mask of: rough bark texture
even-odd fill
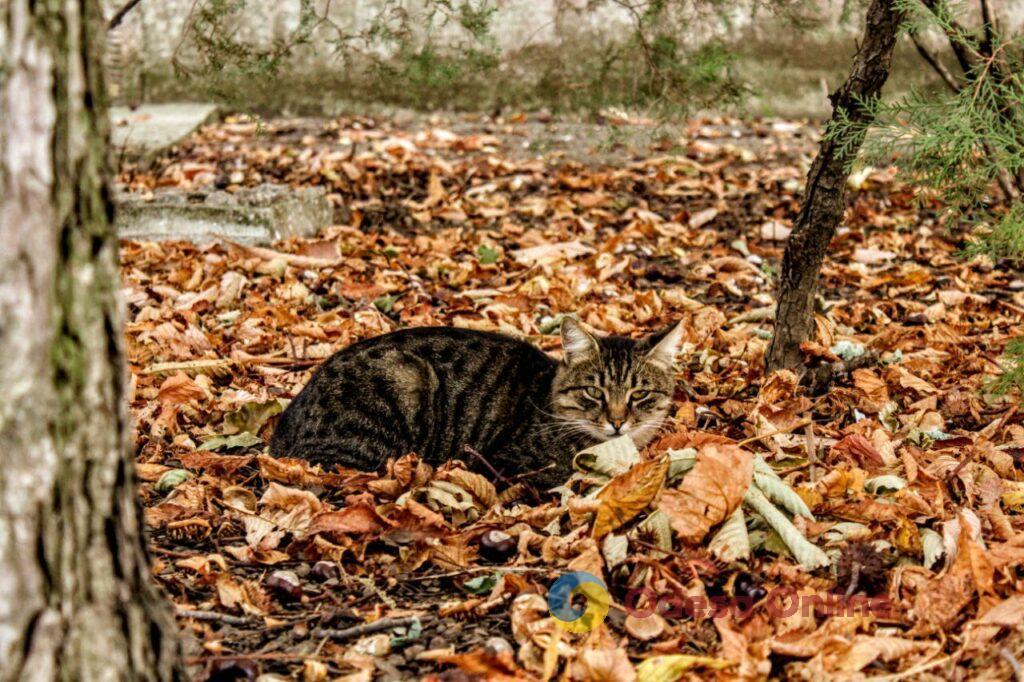
[[[823,138],[819,152],[808,174],[803,204],[795,226],[788,240],[783,259],[774,334],[766,359],[767,371],[798,367],[802,361],[800,344],[810,339],[814,331],[813,302],[824,255],[845,210],[845,193],[849,162],[858,151],[863,140],[863,133],[849,133],[855,137],[843,141],[845,145],[834,139]],[[901,16],[892,6],[891,0],[873,0],[867,12],[865,31],[860,49],[856,53],[851,74],[844,84],[829,96],[833,106],[832,126],[844,114],[853,122],[870,122],[870,114],[857,103],[877,96],[888,77]]]
[[[112,231],[106,156],[107,120],[100,64],[103,28],[98,0],[6,0],[3,5],[0,105],[0,449],[0,680],[172,679],[178,675],[176,633],[170,610],[150,577],[129,449],[120,315],[117,306],[117,243]]]

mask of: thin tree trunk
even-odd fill
[[[0,417],[0,680],[54,680],[173,679],[179,675],[177,637],[168,605],[151,580],[129,446],[121,324],[116,300],[119,278],[107,178],[107,112],[100,68],[104,28],[98,0],[6,0],[2,12],[3,81],[0,85]]]
[[[782,263],[774,335],[766,357],[767,371],[798,367],[802,361],[800,345],[811,338],[814,330],[813,301],[824,256],[845,209],[845,192],[849,164],[858,152],[863,141],[863,127],[849,129],[844,140],[823,138],[818,154],[808,174],[803,204],[795,226],[788,240]],[[872,115],[857,102],[877,97],[888,77],[901,16],[889,0],[872,0],[867,12],[865,30],[860,49],[856,53],[851,74],[845,83],[829,97],[833,105],[832,126],[843,118],[855,123],[869,123]]]

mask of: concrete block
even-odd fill
[[[149,196],[119,191],[115,196],[115,225],[119,238],[137,240],[186,240],[203,244],[219,237],[246,244],[268,244],[274,241],[291,237],[310,237],[331,223],[333,211],[322,187],[296,189],[279,185],[265,184],[231,193],[219,190],[207,192],[182,192],[178,190],[163,190]]]

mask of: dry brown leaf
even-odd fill
[[[604,648],[600,649],[584,649],[570,667],[570,679],[582,682],[634,682],[637,677],[635,669],[626,651],[621,648]]]
[[[866,437],[860,434],[850,434],[834,444],[831,449],[832,453],[843,456],[849,456],[855,463],[867,468],[877,467],[885,465],[885,460]]]
[[[661,489],[667,470],[667,460],[652,460],[637,465],[612,479],[598,495],[600,505],[597,510],[592,532],[593,537],[600,538],[628,522],[649,506]]]
[[[268,480],[293,485],[298,485],[306,487],[315,487],[320,485],[322,475],[319,466],[311,465],[308,461],[294,458],[276,458],[261,454],[256,456],[259,464],[261,476]]]
[[[489,508],[497,502],[498,496],[495,486],[482,475],[459,468],[453,468],[445,473],[445,478],[471,493],[485,508]]]
[[[876,373],[869,369],[862,368],[852,371],[853,382],[864,398],[860,403],[863,410],[868,413],[877,413],[890,402],[890,398],[887,385]]]
[[[179,372],[167,377],[162,383],[156,398],[162,403],[173,406],[185,404],[192,400],[198,400],[206,397],[206,392],[193,380],[186,373]]]
[[[735,445],[709,444],[700,449],[693,469],[685,475],[678,489],[667,489],[662,494],[658,508],[668,516],[674,530],[681,539],[689,543],[699,543],[713,527],[723,521],[738,507],[751,483],[753,468],[753,458],[752,454]]]
[[[372,506],[364,502],[335,511],[321,512],[315,516],[309,530],[313,532],[323,532],[332,535],[376,533],[388,526],[387,520],[380,516]]]
[[[516,665],[511,652],[504,651],[496,653],[484,650],[478,650],[459,654],[445,654],[429,657],[438,663],[454,665],[460,670],[468,675],[498,682],[526,682],[534,678]]]

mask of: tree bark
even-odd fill
[[[116,297],[119,286],[117,242],[111,226],[107,149],[108,127],[101,63],[104,28],[99,0],[5,0],[3,11],[0,99],[0,440],[0,680],[173,679],[180,676],[176,630],[168,605],[153,582],[146,553],[128,437],[122,328]]]
[[[862,126],[848,131],[844,140],[823,138],[818,154],[808,174],[803,205],[785,249],[781,271],[774,334],[766,358],[766,371],[799,367],[802,363],[801,344],[811,338],[814,330],[813,301],[825,253],[845,210],[845,192],[849,165],[860,149],[864,135]],[[872,0],[867,12],[865,30],[861,46],[855,56],[850,76],[840,88],[830,95],[833,111],[830,128],[844,117],[855,123],[870,123],[872,114],[858,103],[877,97],[888,77],[898,30],[902,17],[889,0]]]

